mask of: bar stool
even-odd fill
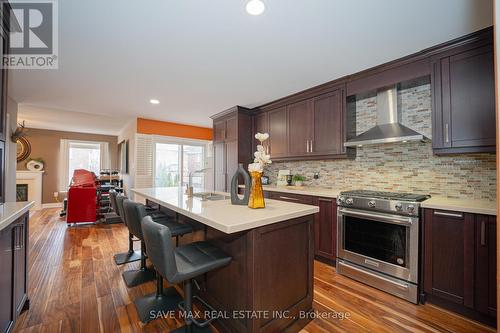
[[[142,219],[147,216],[146,208],[143,204],[132,201],[126,198],[123,202],[123,210],[126,224],[130,232],[141,241],[141,264],[139,270],[131,270],[123,272],[122,276],[127,287],[133,287],[152,280],[155,278],[155,272],[146,267],[146,258],[147,252],[145,246],[141,227]],[[179,236],[192,232],[192,227],[186,224],[182,224],[167,217],[159,217],[154,219],[154,222],[171,227],[172,232],[172,236],[176,237],[177,241]]]
[[[194,297],[211,311],[215,311],[211,306],[197,296],[193,297],[192,290],[192,280],[196,277],[208,272],[222,267],[228,265],[232,258],[219,249],[208,242],[201,241],[174,248],[172,242],[172,233],[170,229],[153,221],[150,217],[143,218],[142,227],[145,244],[151,260],[158,274],[164,277],[172,284],[176,284],[184,282],[184,301],[179,303],[179,308],[185,312],[185,326],[178,328],[171,332],[179,333],[184,332],[211,332],[207,325],[214,319],[205,320],[201,322],[194,318],[192,314],[192,301]],[[160,308],[150,309],[149,320],[154,319],[150,316],[156,312],[173,310],[172,304],[163,304],[166,308]],[[134,302],[139,313],[143,312],[141,299]],[[160,294],[160,298],[164,297]]]
[[[141,252],[134,249],[133,245],[135,240],[133,234],[129,232],[129,248],[127,252],[115,254],[114,256],[114,260],[117,265],[122,265],[122,264],[134,262],[140,260],[141,256]],[[110,193],[110,202],[113,209],[117,215],[121,218],[122,222],[126,225],[125,220],[123,217],[123,201],[126,197],[122,195],[118,195],[116,191],[112,190]],[[118,198],[120,198],[119,200],[120,208],[118,205]]]

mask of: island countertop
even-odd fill
[[[0,205],[0,230],[2,230],[34,206],[34,202],[6,202]]]
[[[238,205],[232,205],[230,199],[223,200],[203,201],[198,197],[189,197],[184,194],[184,188],[178,187],[172,187],[168,188],[140,188],[130,190],[135,194],[213,228],[228,234],[239,232],[287,220],[317,213],[319,212],[319,208],[314,206],[288,202],[266,199],[266,208],[262,209],[251,209],[246,206]],[[220,193],[227,195],[227,193]]]

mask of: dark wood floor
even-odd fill
[[[21,315],[13,332],[165,332],[182,325],[180,320],[160,319],[145,325],[140,324],[132,300],[155,290],[154,282],[130,289],[125,286],[121,277],[121,272],[137,265],[132,264],[119,267],[114,264],[112,257],[114,253],[123,252],[127,247],[127,231],[123,225],[105,225],[70,228],[59,218],[57,209],[47,209],[34,213],[30,221],[30,258],[29,269],[30,279],[29,294],[31,301],[31,309]],[[316,262],[314,278],[314,308],[322,314],[332,313],[349,314],[349,318],[314,319],[303,331],[311,333],[320,332],[495,332],[486,327],[430,305],[414,305],[336,274],[332,267]]]

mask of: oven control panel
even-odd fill
[[[400,215],[415,216],[419,216],[419,203],[413,202],[393,200],[381,199],[377,198],[359,197],[353,197],[349,196],[339,195],[337,199],[337,205],[343,207],[347,207],[359,209],[364,210],[371,210],[378,211],[395,213]]]

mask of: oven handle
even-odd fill
[[[374,212],[367,213],[360,211],[347,208],[338,208],[338,212],[341,214],[355,216],[365,218],[377,219],[391,223],[396,224],[407,226],[411,226],[414,219],[410,217],[405,217],[386,214]]]

